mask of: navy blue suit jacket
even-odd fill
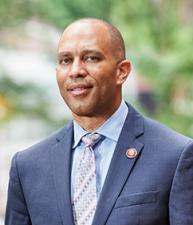
[[[177,133],[154,121],[142,116],[129,105],[129,112],[116,147],[110,166],[98,203],[96,212],[93,221],[93,225],[184,225],[193,225],[193,141]],[[13,158],[10,173],[7,208],[6,212],[5,225],[73,225],[73,218],[71,205],[70,188],[70,183],[73,129],[71,121],[67,126],[49,137],[45,140],[31,147],[27,150],[17,153]],[[129,148],[135,148],[138,152],[137,157],[131,159],[126,156],[126,150]]]

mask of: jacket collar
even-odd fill
[[[105,224],[114,206],[117,199],[121,192],[131,173],[133,168],[139,157],[143,147],[143,143],[138,138],[143,135],[144,131],[144,121],[143,117],[139,114],[128,104],[129,111],[115,150],[106,178],[98,203],[97,207],[93,221],[93,225]],[[130,148],[135,148],[137,151],[137,156],[131,159],[126,156],[126,151]]]

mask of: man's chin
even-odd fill
[[[71,110],[73,115],[75,116],[82,117],[92,117],[93,115],[93,113],[91,111],[87,110],[78,110],[72,109],[74,110]]]
[[[90,115],[90,114],[92,111],[91,105],[87,103],[88,104],[86,104],[82,102],[81,103],[77,102],[78,103],[71,104],[67,104],[69,107],[73,115],[74,114],[78,116],[86,116]]]

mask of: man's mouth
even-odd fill
[[[80,96],[88,94],[88,93],[92,88],[94,86],[90,85],[80,84],[75,84],[77,85],[72,85],[69,89],[68,87],[68,91],[69,91],[75,96]]]

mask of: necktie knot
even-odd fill
[[[90,133],[82,137],[82,141],[86,146],[87,147],[92,147],[96,144],[98,143],[102,136],[100,134],[96,133]]]

